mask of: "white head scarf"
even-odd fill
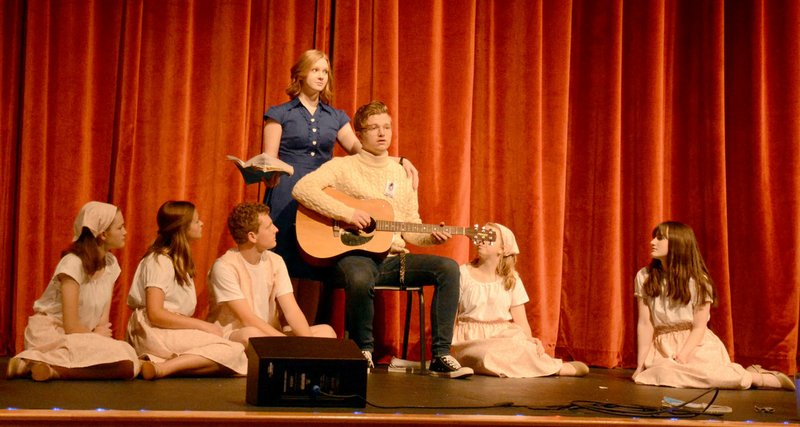
[[[94,201],[90,201],[82,207],[74,223],[74,232],[73,241],[76,241],[81,235],[83,227],[87,227],[92,233],[95,238],[111,225],[116,215],[118,208],[111,204]]]
[[[503,247],[503,256],[507,256],[519,254],[519,248],[516,241],[515,237],[513,233],[510,229],[503,225],[498,223],[489,223],[489,225],[493,226],[499,229]]]

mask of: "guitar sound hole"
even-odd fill
[[[345,228],[340,236],[341,243],[347,246],[358,246],[363,245],[372,240],[373,236],[372,234],[375,230],[377,226],[375,219],[371,218],[370,224],[361,231],[354,227]]]

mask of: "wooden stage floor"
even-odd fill
[[[586,378],[570,378],[504,379],[480,376],[459,380],[444,379],[414,374],[390,373],[380,366],[368,376],[366,408],[318,408],[285,407],[279,408],[252,406],[245,402],[246,378],[175,378],[156,381],[56,381],[37,383],[28,379],[5,380],[7,358],[0,358],[0,424],[5,425],[244,425],[260,424],[283,425],[453,425],[523,425],[556,426],[590,425],[711,426],[727,425],[757,426],[798,424],[795,393],[783,391],[750,390],[742,391],[720,391],[714,404],[728,406],[733,412],[720,416],[703,415],[688,419],[665,415],[659,419],[630,415],[614,415],[597,412],[579,401],[597,401],[603,409],[622,409],[615,405],[659,407],[664,396],[686,401],[701,395],[706,390],[637,386],[630,379],[631,370],[593,368]],[[709,402],[713,392],[702,397],[699,402]]]

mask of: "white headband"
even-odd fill
[[[118,209],[116,206],[102,202],[92,201],[85,204],[81,209],[74,223],[74,232],[73,241],[77,241],[82,232],[83,227],[87,227],[92,233],[95,238],[110,226],[114,220]]]
[[[496,223],[491,223],[489,224],[499,229],[503,247],[503,256],[506,256],[519,254],[519,248],[517,244],[516,239],[512,231],[504,225]]]

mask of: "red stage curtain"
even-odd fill
[[[648,261],[650,231],[660,220],[675,219],[693,226],[714,279],[719,299],[710,324],[738,362],[795,371],[797,357],[799,212],[800,67],[797,55],[800,5],[792,1],[591,0],[537,1],[372,0],[271,2],[89,1],[10,0],[3,3],[2,87],[2,184],[5,188],[0,227],[5,256],[0,261],[0,293],[7,302],[0,309],[0,343],[8,354],[20,350],[25,321],[69,239],[71,222],[80,205],[93,198],[121,205],[129,229],[128,246],[117,253],[124,269],[113,303],[115,332],[121,338],[128,313],[124,300],[137,262],[153,237],[155,211],[167,198],[196,201],[205,225],[204,239],[192,247],[198,268],[199,317],[206,313],[205,271],[230,243],[224,222],[234,202],[257,199],[256,187],[246,189],[225,154],[249,157],[261,150],[261,116],[267,106],[284,101],[290,66],[302,51],[316,46],[332,55],[336,105],[352,116],[357,106],[374,98],[387,102],[394,114],[396,136],[391,153],[410,158],[421,171],[421,211],[424,221],[464,225],[496,220],[515,230],[522,252],[518,267],[532,301],[526,307],[534,331],[554,354],[600,366],[632,366],[635,362],[635,307],[631,279]],[[378,356],[397,354],[402,300],[396,295],[380,296],[376,324]],[[469,259],[469,243],[461,236],[444,246],[420,251],[449,255],[462,264]],[[341,332],[340,308],[332,320]]]

